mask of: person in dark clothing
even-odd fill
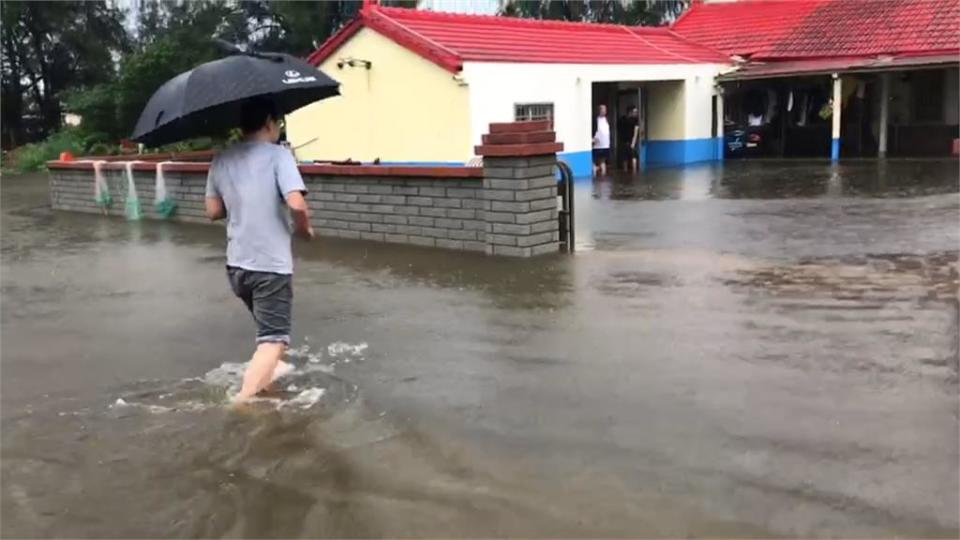
[[[628,110],[627,115],[620,119],[618,123],[618,139],[621,157],[620,162],[624,170],[636,171],[638,163],[639,125],[638,107],[632,105]]]

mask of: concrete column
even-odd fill
[[[716,158],[722,161],[724,158],[724,151],[725,147],[724,140],[724,100],[722,87],[718,86],[716,90],[716,122],[717,128],[716,141],[717,147],[716,154]]]
[[[888,146],[888,133],[891,77],[889,73],[881,73],[881,80],[880,113],[878,145],[878,157],[885,158],[887,154]]]
[[[476,147],[476,154],[483,156],[483,210],[485,225],[486,253],[490,255],[527,257],[559,252],[559,230],[556,169],[557,153],[563,150],[563,144],[555,142],[555,132],[549,131],[549,122],[516,122],[490,125],[490,133],[483,136],[483,145]]]
[[[831,161],[838,161],[840,156],[841,132],[842,87],[842,80],[838,74],[834,73],[832,76],[833,82],[832,121],[831,159]]]

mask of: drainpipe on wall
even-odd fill
[[[841,132],[842,87],[842,78],[835,72],[832,76],[833,84],[832,119],[831,161],[838,161],[840,156]]]

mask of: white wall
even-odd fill
[[[699,74],[685,80],[685,139],[700,139],[713,137],[712,129],[713,123],[713,115],[714,77]]]
[[[721,65],[704,64],[656,65],[624,65],[493,63],[468,62],[464,64],[462,75],[469,86],[471,138],[478,145],[491,122],[513,122],[515,103],[554,103],[554,126],[559,140],[565,144],[565,152],[587,151],[591,148],[591,91],[593,82],[684,80],[684,86],[682,126],[677,132],[685,139],[705,138],[711,136],[711,105],[714,76],[729,67]],[[657,107],[655,103],[650,101],[647,108]]]

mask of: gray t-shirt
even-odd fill
[[[291,243],[292,226],[285,199],[289,193],[306,189],[291,151],[279,145],[262,142],[243,142],[235,145],[217,155],[210,166],[206,189],[206,197],[222,197],[227,213],[227,262],[229,266],[255,271],[293,274],[293,265]]]

